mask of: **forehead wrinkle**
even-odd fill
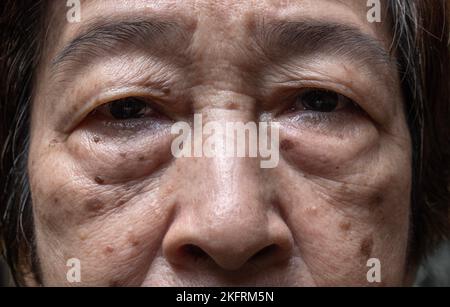
[[[160,55],[162,50],[169,50],[176,45],[180,46],[188,41],[188,33],[177,23],[172,21],[144,18],[131,18],[113,21],[98,19],[90,23],[79,31],[81,34],[64,47],[51,62],[51,69],[56,75],[68,71],[73,73],[83,68],[97,59],[103,57],[120,55],[130,51],[151,52]]]
[[[314,55],[320,55],[331,56],[349,59],[353,61],[358,61],[376,69],[382,68],[383,72],[389,71],[397,65],[396,60],[384,47],[383,41],[363,32],[358,27],[337,22],[324,21],[313,19],[305,19],[297,21],[268,21],[264,19],[261,23],[260,27],[256,29],[255,38],[258,44],[266,56],[275,61],[281,61],[293,57],[306,57]]]
[[[303,21],[280,21],[268,23],[263,23],[259,36],[262,45],[273,55],[281,53],[283,56],[297,54],[308,55],[312,53],[328,52],[333,55],[350,56],[355,58],[369,61],[373,63],[392,64],[392,58],[383,46],[383,42],[353,26],[336,22],[331,22],[316,20],[307,20]]]

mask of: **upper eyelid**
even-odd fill
[[[100,108],[104,108],[113,103],[131,98],[141,101],[145,103],[147,107],[157,114],[160,114],[168,118],[170,118],[170,117],[164,109],[162,105],[158,100],[143,96],[125,96],[125,97],[105,102],[105,103],[101,104],[95,108],[93,109],[91,113],[94,112]]]
[[[79,109],[75,113],[70,115],[73,119],[67,125],[67,121],[63,121],[58,125],[63,133],[68,134],[86,118],[92,111],[101,106],[110,102],[120,99],[130,97],[147,97],[153,101],[160,101],[164,95],[164,91],[153,88],[137,86],[132,86],[130,87],[122,87],[106,89],[99,93],[86,99],[78,98],[80,101],[84,101]]]
[[[349,99],[362,108],[363,108],[363,98],[357,93],[353,90],[343,85],[335,83],[318,81],[317,80],[311,81],[313,80],[307,82],[303,81],[294,81],[289,83],[285,83],[274,91],[275,92],[271,93],[268,99],[272,101],[279,101],[281,96],[284,102],[287,99],[291,99],[295,96],[297,96],[303,92],[310,90],[322,90],[334,92],[345,97]]]

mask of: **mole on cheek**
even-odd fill
[[[104,250],[105,254],[110,254],[114,252],[114,248],[108,245],[109,246],[106,246]]]
[[[339,224],[339,228],[343,231],[346,232],[350,230],[351,228],[351,223],[349,222],[343,222]]]
[[[96,176],[94,179],[96,183],[101,185],[105,183],[105,180],[100,176]]]
[[[289,140],[282,140],[280,144],[280,149],[283,151],[288,151],[292,150],[295,146],[293,142]]]
[[[383,203],[384,202],[384,198],[382,194],[381,193],[377,193],[371,197],[370,202],[370,208],[373,210],[379,209]]]
[[[229,104],[225,107],[229,110],[236,110],[238,109],[238,105],[235,103],[231,103]]]
[[[372,254],[373,244],[373,239],[370,235],[370,237],[363,239],[361,243],[360,249],[360,253],[364,258],[365,260],[370,258],[371,254]]]
[[[79,234],[79,238],[81,241],[85,241],[88,237],[88,233],[84,231],[80,231]]]
[[[136,237],[134,234],[130,233],[129,232],[128,240],[131,245],[135,247],[139,245],[140,243],[140,242]]]
[[[96,136],[94,136],[93,139],[94,143],[99,143],[101,141],[100,137]]]
[[[104,206],[104,205],[101,201],[96,198],[90,200],[86,203],[86,207],[87,211],[92,212],[97,212],[101,210]]]

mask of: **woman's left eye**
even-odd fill
[[[342,95],[332,91],[316,89],[312,89],[304,92],[296,96],[295,101],[292,107],[292,111],[311,111],[324,113],[328,113],[340,110],[350,106],[355,106],[355,103],[350,99]]]
[[[143,99],[132,97],[117,100],[103,105],[97,108],[93,113],[96,114],[101,115],[104,117],[111,118],[115,120],[128,120],[137,119],[154,116],[158,113]]]

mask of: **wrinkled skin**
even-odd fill
[[[296,1],[267,0],[263,1],[188,1],[162,0],[98,1],[82,0],[82,23],[67,23],[64,4],[54,4],[48,17],[50,30],[37,78],[32,120],[29,172],[34,210],[37,247],[44,285],[156,286],[191,285],[270,285],[405,285],[412,277],[407,266],[411,179],[411,143],[402,106],[399,78],[392,65],[375,65],[363,60],[319,50],[300,55],[279,48],[268,55],[255,37],[264,23],[309,20],[331,21],[355,27],[377,40],[388,50],[391,39],[387,22],[367,23],[365,1],[300,0]],[[256,158],[174,158],[170,151],[170,126],[178,120],[191,121],[193,113],[202,114],[204,118],[223,122],[268,120],[280,122],[280,164],[274,169],[262,169]],[[56,74],[51,64],[56,55],[95,18],[117,20],[124,16],[144,18],[158,17],[176,21],[185,32],[168,34],[166,43],[149,51],[124,49],[113,56],[98,57],[88,65],[64,68]],[[340,110],[321,116],[307,112],[284,112],[288,107],[283,92],[300,90],[304,87],[317,87],[338,92],[352,99],[363,111]],[[163,114],[126,123],[92,113],[96,108],[122,97],[141,95],[157,100]],[[368,258],[378,258],[381,263],[382,283],[369,284],[366,278]],[[81,260],[81,283],[71,284],[66,280],[67,262],[71,257]]]

